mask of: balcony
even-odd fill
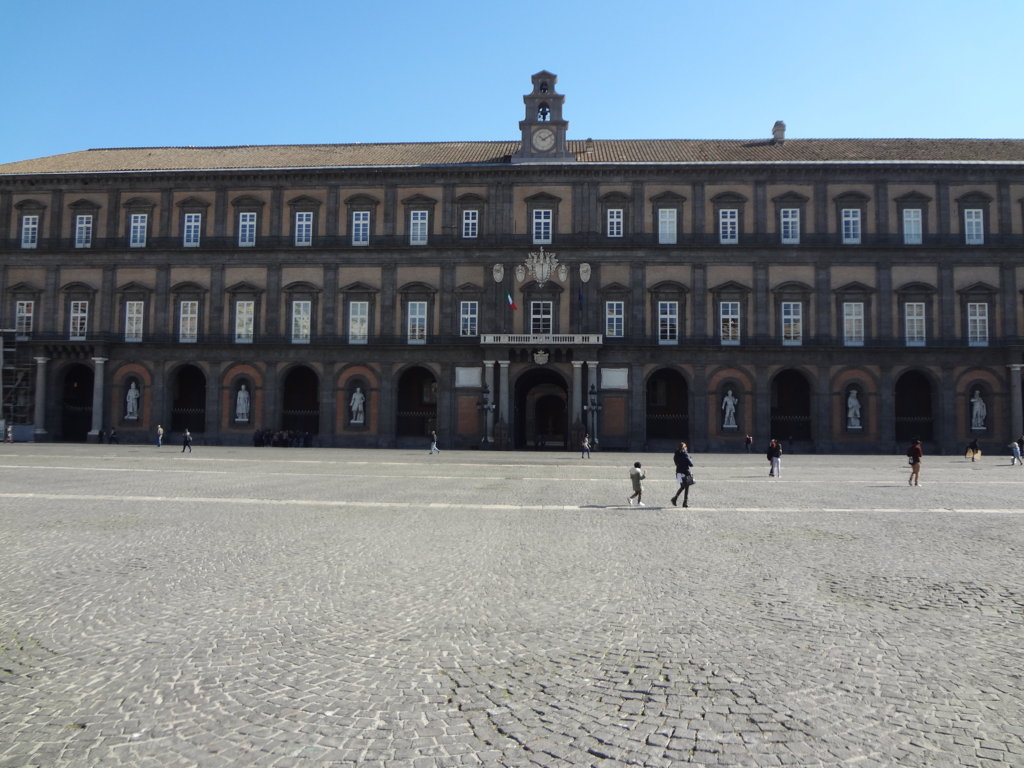
[[[481,334],[480,339],[480,345],[562,345],[566,346],[599,345],[603,344],[603,336],[599,334]]]

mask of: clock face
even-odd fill
[[[555,135],[553,131],[547,128],[543,128],[534,132],[532,138],[532,144],[535,149],[539,151],[547,151],[553,148],[555,141]]]

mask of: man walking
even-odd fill
[[[431,437],[431,444],[430,449],[428,453],[431,455],[435,453],[439,453],[439,449],[437,444],[438,440],[437,434],[435,430],[432,430]]]
[[[162,425],[158,424],[156,431],[156,446],[161,448],[164,432]]]
[[[186,428],[184,432],[183,439],[183,445],[182,452],[184,453],[186,448],[190,454],[192,451],[192,437],[190,431]]]
[[[583,438],[581,445],[582,450],[581,454],[581,458],[591,458],[591,449],[589,433],[586,433]]]
[[[781,477],[781,467],[782,445],[774,439],[772,439],[767,450],[766,455],[770,463],[770,467],[769,476]]]
[[[676,480],[680,487],[670,501],[676,506],[679,494],[683,495],[682,507],[688,507],[688,498],[689,488],[693,481],[691,470],[693,464],[685,442],[680,442],[679,447],[675,452],[673,458],[676,471]]]

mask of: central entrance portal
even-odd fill
[[[515,407],[514,442],[517,449],[531,448],[564,449],[569,445],[570,426],[567,402],[567,386],[565,380],[556,372],[547,368],[534,368],[522,374],[516,382],[515,393]]]

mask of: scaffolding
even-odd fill
[[[0,334],[0,418],[5,426],[15,427],[32,424],[34,403],[33,392],[33,367],[29,344],[22,343],[14,329],[1,329]]]

